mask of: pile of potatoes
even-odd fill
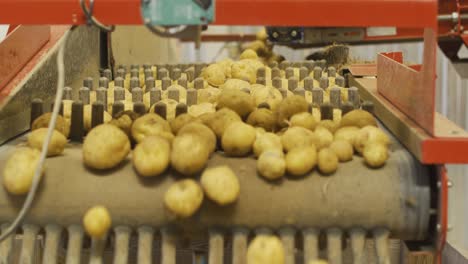
[[[292,94],[289,90],[286,98],[275,88],[268,85],[256,84],[256,72],[261,67],[265,67],[267,80],[272,71],[259,60],[254,50],[245,50],[238,62],[226,60],[208,66],[202,71],[203,87],[198,90],[198,104],[190,107],[186,113],[175,116],[175,101],[163,94],[163,101],[167,103],[169,113],[165,119],[151,111],[141,116],[128,109],[111,117],[105,112],[105,123],[89,129],[83,143],[83,162],[85,166],[97,170],[106,170],[117,167],[131,154],[132,165],[140,177],[157,177],[170,168],[187,178],[176,182],[167,190],[164,203],[169,210],[178,217],[189,217],[197,211],[205,197],[222,206],[235,202],[240,195],[240,186],[238,178],[230,168],[225,166],[207,168],[207,163],[213,153],[219,151],[231,157],[248,157],[252,155],[257,159],[258,174],[268,180],[276,180],[287,174],[293,177],[301,177],[316,169],[323,175],[331,175],[338,169],[339,163],[351,161],[355,154],[361,156],[368,167],[377,168],[383,166],[388,158],[389,138],[378,126],[374,117],[366,111],[354,110],[341,117],[340,109],[335,109],[333,120],[321,120],[320,111],[315,107],[310,113],[308,94],[304,97]],[[8,161],[4,171],[4,186],[11,194],[24,194],[29,190],[33,174],[46,133],[51,114],[44,114],[34,121],[28,140],[29,150],[16,152]],[[72,102],[64,102],[64,117],[59,116],[48,150],[48,156],[62,155],[70,132],[69,109]],[[179,90],[180,102],[186,99],[186,90],[175,82],[170,88]],[[90,106],[85,112],[84,120],[90,119]],[[112,81],[108,93],[113,95],[114,87]],[[200,181],[193,180],[201,174]],[[187,87],[195,87],[192,81]],[[147,105],[148,110],[155,107]]]

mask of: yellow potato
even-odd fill
[[[258,59],[258,55],[257,54],[254,50],[250,49],[245,49],[247,50],[244,50],[240,56],[240,60],[247,59]]]
[[[388,147],[384,143],[377,141],[369,141],[365,146],[362,153],[366,164],[370,167],[374,168],[378,168],[383,166],[387,160],[388,158]]]
[[[98,126],[97,126],[90,131],[85,138],[83,145],[83,160],[85,165],[95,169],[109,169],[114,167],[121,163],[126,157],[130,151],[130,141],[125,133],[115,126],[108,124],[103,124]]]
[[[283,152],[282,142],[281,141],[281,137],[273,133],[266,132],[268,133],[257,134],[255,141],[253,145],[253,148],[255,156],[258,157],[265,151],[269,150],[273,150],[281,152]]]
[[[247,264],[285,264],[285,254],[283,245],[280,239],[275,236],[271,235],[260,235],[255,237],[249,245],[247,252]]]
[[[354,148],[357,152],[361,154],[366,144],[370,142],[379,142],[387,146],[390,144],[390,139],[387,134],[380,129],[376,127],[372,126],[365,126],[358,131],[353,142],[354,144]]]
[[[177,216],[182,218],[186,218],[192,216],[200,207],[202,203],[203,199],[203,191],[196,181],[189,179],[185,179],[176,182],[171,185],[166,192],[164,196],[164,203],[166,208],[171,212]]]
[[[180,115],[174,119],[170,121],[171,131],[172,129],[173,134],[177,134],[180,129],[187,124],[192,123],[190,122],[195,122],[199,121],[198,119],[186,113]]]
[[[133,124],[131,129],[131,133],[136,142],[141,142],[144,138],[148,136],[155,135],[161,136],[167,139],[172,142],[174,136],[173,136],[171,128],[169,123],[157,114],[153,113],[148,113],[136,119]]]
[[[337,155],[338,159],[340,162],[344,162],[349,161],[353,159],[353,151],[354,153],[353,147],[347,140],[341,139],[336,139],[331,143],[330,147],[335,153]]]
[[[222,137],[221,143],[224,151],[227,155],[234,156],[244,156],[250,153],[256,137],[256,132],[255,128],[249,125],[242,122],[234,122],[227,127]]]
[[[364,110],[357,109],[349,112],[342,117],[340,123],[340,127],[351,126],[356,126],[360,128],[367,126],[377,126],[377,123],[373,115],[368,112]]]
[[[307,263],[308,264],[328,264],[328,262],[324,260],[312,260]]]
[[[288,152],[297,147],[311,146],[317,144],[319,140],[315,134],[311,131],[302,127],[290,127],[284,133],[281,137],[282,144],[285,151]]]
[[[345,127],[342,127],[335,131],[334,135],[334,139],[337,140],[344,140],[351,144],[352,145],[354,144],[354,140],[359,130],[359,128],[354,126],[349,126]]]
[[[136,146],[132,154],[133,165],[136,170],[141,176],[148,177],[157,176],[164,172],[169,165],[170,161],[170,143],[165,139],[161,137],[157,136],[149,136]]]
[[[317,126],[314,133],[318,139],[317,143],[316,141],[316,146],[319,150],[323,148],[328,147],[333,141],[333,134],[327,129],[321,126]]]
[[[318,167],[320,171],[324,174],[331,174],[335,172],[337,170],[338,166],[338,158],[334,151],[329,148],[324,148],[318,151]]]
[[[272,180],[278,179],[284,176],[286,169],[286,163],[283,152],[275,149],[269,149],[262,152],[259,156],[257,162],[257,170],[261,176],[267,179]]]
[[[295,114],[308,111],[308,104],[303,97],[297,95],[293,95],[286,98],[282,100],[278,107],[276,111],[277,117],[277,122],[279,126],[283,127],[287,126],[287,121]]]
[[[311,113],[306,112],[302,112],[300,113],[294,114],[290,119],[290,126],[294,127],[295,126],[303,127],[312,131],[314,131],[318,123],[315,119]]]
[[[126,135],[130,137],[131,135],[131,130],[133,123],[139,116],[138,114],[132,111],[123,111],[115,116],[115,118],[110,121],[109,124],[114,125],[121,129]]]
[[[61,133],[54,129],[47,151],[47,156],[54,156],[62,154],[67,143],[67,139]],[[44,143],[47,133],[48,128],[40,128],[32,131],[28,136],[28,145],[32,148],[38,149],[40,151],[42,150],[42,146]]]
[[[6,190],[10,193],[16,195],[27,194],[32,184],[33,177],[37,166],[38,166],[40,157],[40,151],[36,149],[30,148],[20,148],[15,151],[8,159],[3,170],[3,184]],[[43,169],[40,176],[42,176],[44,169]]]
[[[250,83],[244,80],[240,79],[228,79],[221,87],[220,85],[220,89],[228,89],[241,90],[246,89],[250,90],[251,88],[251,87]]]
[[[47,128],[49,125],[50,120],[51,116],[51,112],[43,114],[34,120],[31,126],[31,130],[35,130],[41,128]],[[56,130],[61,133],[67,138],[68,138],[70,130],[70,125],[69,121],[62,117],[63,116],[58,115],[56,120],[55,129]]]
[[[297,147],[293,149],[286,154],[286,168],[288,173],[293,176],[300,176],[304,175],[310,171],[314,168],[317,162],[317,151],[314,145],[311,146]]]
[[[221,93],[218,98],[217,109],[228,108],[234,111],[241,117],[245,117],[249,115],[254,109],[254,104],[253,100],[250,95],[242,91],[238,90],[228,89],[224,89]]]
[[[257,108],[259,109],[255,109],[252,113],[251,112],[247,119],[247,123],[255,127],[261,127],[270,132],[275,131],[276,125],[276,119],[273,112],[271,110],[264,108]]]
[[[318,124],[317,126],[321,126],[327,129],[332,133],[335,133],[339,127],[339,123],[331,120],[321,120]]]
[[[85,229],[87,234],[91,237],[97,239],[103,238],[107,233],[111,227],[112,223],[111,217],[109,211],[103,206],[95,206],[89,209],[88,209],[83,218],[83,225]]]
[[[240,117],[237,113],[232,110],[228,108],[224,108],[219,110],[215,113],[215,114],[208,117],[203,122],[208,126],[209,126],[219,139],[220,139],[228,126],[232,123],[237,121],[241,121]]]
[[[180,173],[186,176],[191,176],[201,171],[205,166],[208,160],[210,152],[208,147],[202,137],[193,133],[185,133],[174,138],[172,146],[171,159],[171,164],[174,169]]]
[[[217,139],[216,141],[216,136],[212,130],[210,128],[203,124],[199,122],[192,122],[182,127],[178,132],[178,136],[186,134],[194,134],[199,136],[205,143],[210,153],[214,152],[216,149]]]
[[[252,85],[252,90],[251,95],[254,99],[255,106],[257,106],[261,104],[262,103],[267,103],[272,111],[276,111],[283,98],[281,92],[277,89],[269,86],[265,86],[257,84],[253,84],[255,85]]]
[[[232,203],[238,199],[240,192],[240,186],[239,181],[237,177],[233,171],[227,166],[219,166],[206,169],[203,173],[201,177],[200,182],[205,193],[207,197],[216,203],[223,206]]]
[[[218,101],[219,96],[221,92],[221,90],[217,88],[209,87],[207,88],[197,90],[197,104],[205,103],[209,103],[214,104]]]
[[[188,112],[191,116],[195,117],[199,117],[205,114],[211,113],[215,113],[216,111],[215,105],[214,105],[211,103],[198,103],[200,104],[193,105],[189,107]]]
[[[232,77],[231,68],[232,64],[234,63],[231,59],[227,58],[227,59],[222,60],[216,63],[224,69],[224,73],[227,79]]]
[[[265,66],[260,62],[258,60],[248,59],[243,59],[232,64],[231,69],[232,77],[237,79],[246,80],[253,84],[256,82],[256,76],[258,68]]]
[[[211,85],[216,87],[221,85],[224,84],[225,80],[226,80],[225,71],[223,67],[217,64],[211,64],[202,71],[201,76],[206,79],[207,83]]]

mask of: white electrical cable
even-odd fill
[[[56,95],[50,121],[49,120],[47,135],[42,147],[40,158],[33,177],[32,184],[25,201],[21,209],[13,223],[0,235],[0,242],[4,240],[16,230],[28,212],[34,199],[40,180],[43,167],[47,154],[48,147],[53,133],[58,115],[60,110],[63,93],[65,75],[64,66],[64,52],[67,40],[74,27],[73,27],[65,33],[60,47],[59,48],[57,56],[57,69],[58,75]]]

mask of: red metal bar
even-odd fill
[[[437,171],[439,179],[439,189],[438,220],[436,246],[436,260],[438,264],[442,264],[442,252],[445,245],[447,236],[448,220],[448,179],[446,167],[443,165],[437,166]]]
[[[431,27],[436,24],[437,4],[436,0],[346,0],[216,0],[216,24],[223,25],[277,25],[282,26],[291,25],[314,26],[393,26],[413,28]],[[86,24],[78,0],[3,0],[0,3],[0,23],[9,24]],[[140,8],[141,0],[95,0],[95,17],[104,24],[142,24]]]
[[[50,38],[50,26],[18,26],[0,43],[0,92],[6,85]]]

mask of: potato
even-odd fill
[[[338,140],[344,140],[351,144],[352,145],[354,144],[354,140],[359,130],[359,128],[354,126],[349,126],[347,127],[342,127],[335,131],[334,135],[334,139],[337,141]]]
[[[92,122],[92,106],[90,105],[85,105],[83,109],[83,123],[85,131],[87,131],[91,130]],[[112,119],[112,117],[108,112],[104,111],[103,114],[103,119],[104,123],[107,123],[111,121]]]
[[[186,218],[192,216],[200,207],[202,203],[203,199],[203,191],[196,181],[189,179],[185,179],[176,182],[171,185],[166,192],[164,196],[164,203],[166,208],[171,212],[177,216],[182,218]]]
[[[339,162],[344,162],[349,161],[353,159],[353,151],[354,153],[353,147],[349,142],[349,141],[342,139],[336,139],[330,144],[330,149],[334,151],[338,158]]]
[[[67,143],[67,139],[61,133],[54,129],[47,151],[47,157],[59,155],[64,152],[64,148]],[[48,128],[40,128],[32,131],[28,136],[28,143],[29,147],[34,148],[40,151],[42,150],[42,145],[43,145],[47,135]]]
[[[244,80],[240,79],[228,79],[221,87],[220,85],[220,89],[228,89],[241,90],[246,89],[250,90],[251,88],[251,87],[250,83]]]
[[[250,82],[250,84],[254,84],[256,81],[256,76],[258,68],[265,66],[260,62],[258,60],[248,59],[243,59],[243,60],[235,62],[232,64],[231,69],[232,77],[237,79],[246,80]]]
[[[240,60],[247,59],[258,59],[258,55],[257,54],[254,50],[250,49],[247,49],[243,51],[240,56]]]
[[[262,135],[267,132],[266,131],[264,128],[260,127],[255,127],[256,133],[256,135],[257,137]]]
[[[272,180],[278,179],[284,176],[286,169],[286,163],[283,152],[275,149],[269,149],[262,152],[259,156],[257,162],[257,170],[261,176],[267,179]]]
[[[211,112],[213,113],[205,113],[197,117],[202,123],[208,126],[209,123],[214,119],[215,115],[216,112]]]
[[[335,172],[337,170],[338,166],[338,158],[334,151],[329,148],[324,148],[318,151],[318,167],[321,173],[326,174],[331,174]]]
[[[285,254],[283,245],[280,239],[275,236],[271,235],[257,235],[252,241],[249,245],[247,251],[247,264],[285,264]]]
[[[261,127],[270,132],[275,131],[276,123],[276,119],[273,112],[271,110],[264,108],[258,108],[260,109],[256,109],[251,113],[250,114],[247,119],[247,123],[255,127]]]
[[[20,195],[28,193],[29,189],[30,189],[36,168],[38,166],[40,157],[40,151],[36,149],[30,148],[20,148],[15,151],[8,159],[3,170],[3,184],[6,190],[10,193],[16,195]],[[41,178],[44,171],[44,168],[41,173]]]
[[[285,151],[288,152],[294,148],[299,147],[309,146],[317,144],[319,139],[317,137],[313,132],[309,130],[302,127],[291,127],[286,130],[286,131],[281,137],[282,144]]]
[[[311,113],[306,112],[303,112],[295,114],[290,118],[290,125],[291,127],[296,126],[303,127],[312,131],[314,131],[316,127],[318,122],[315,119]]]
[[[201,76],[206,79],[206,80],[210,85],[218,87],[224,83],[226,79],[225,72],[223,67],[217,64],[212,64],[202,70]]]
[[[67,138],[68,138],[70,131],[70,123],[66,119],[59,115],[58,115],[56,120],[55,129],[56,130],[61,133]],[[34,120],[31,126],[31,130],[35,130],[41,128],[47,128],[49,125],[50,118],[52,113],[49,112],[44,114],[40,116]]]
[[[210,128],[203,124],[199,122],[192,122],[182,127],[179,131],[177,135],[179,136],[188,133],[190,133],[198,135],[205,143],[210,153],[214,152],[216,149],[217,140],[216,142],[216,136],[212,130]]]
[[[383,143],[379,141],[371,141],[367,143],[366,143],[362,153],[364,158],[365,163],[370,167],[374,168],[378,168],[383,166],[388,158],[388,146]]]
[[[208,118],[203,122],[208,126],[209,126],[219,139],[220,139],[225,131],[226,128],[232,123],[237,121],[241,121],[240,117],[237,113],[232,110],[228,108],[225,108],[218,110],[215,114],[210,117],[212,118]]]
[[[283,152],[283,148],[281,140],[281,137],[273,133],[271,133],[267,132],[260,135],[259,136],[258,132],[254,143],[253,146],[254,153],[256,157],[258,157],[265,151],[269,150],[273,150],[281,152]]]
[[[356,109],[358,110],[353,110],[342,116],[340,123],[340,127],[351,126],[356,126],[360,128],[367,126],[377,126],[377,123],[373,115],[368,112],[364,110]]]
[[[367,126],[362,128],[357,132],[357,133],[353,142],[354,144],[354,148],[357,152],[361,154],[365,146],[368,142],[379,142],[387,146],[390,144],[390,138],[380,129],[376,127],[372,126]]]
[[[268,103],[269,106],[272,111],[276,111],[283,98],[281,92],[277,89],[269,86],[265,86],[258,84],[253,84],[252,86],[251,95],[254,99],[255,106],[257,106],[261,104],[262,103]]]
[[[198,121],[198,119],[186,113],[180,115],[174,119],[170,121],[170,123],[171,129],[173,134],[177,134],[180,129],[187,124]]]
[[[210,113],[215,113],[216,111],[216,106],[211,103],[198,103],[200,104],[193,105],[188,108],[188,112],[191,116],[195,117],[199,117],[202,115]]]
[[[317,126],[321,126],[327,129],[332,133],[335,133],[339,127],[340,125],[340,124],[334,121],[330,120],[321,120],[318,124]]]
[[[312,260],[307,263],[308,264],[328,264],[328,262],[324,260]]]
[[[235,62],[228,58],[226,58],[216,63],[224,69],[224,73],[227,79],[232,77],[231,68],[232,64]]]
[[[240,186],[239,181],[237,177],[233,171],[227,166],[216,166],[218,167],[207,168],[203,173],[201,177],[200,182],[205,193],[207,197],[219,205],[223,206],[232,203],[238,199],[240,191]]]
[[[95,206],[87,210],[83,218],[83,225],[86,232],[89,236],[95,239],[99,239],[104,237],[107,233],[111,227],[112,223],[111,217],[109,211],[103,206]]]
[[[244,156],[250,153],[256,138],[256,132],[255,128],[249,125],[242,122],[234,122],[227,127],[222,137],[221,143],[224,151],[227,155],[234,156]]]
[[[209,153],[209,148],[203,138],[196,134],[192,133],[185,133],[174,138],[172,146],[171,159],[171,164],[174,169],[180,173],[186,176],[191,176],[201,171],[205,166],[208,160],[210,152]]]
[[[132,111],[125,111],[118,113],[115,117],[115,118],[110,121],[109,124],[114,125],[121,129],[126,135],[130,137],[131,135],[131,130],[133,123],[140,115]]]
[[[217,88],[209,87],[208,88],[200,89],[197,92],[197,104],[205,103],[209,103],[214,104],[218,101],[219,96],[221,92],[221,90]]]
[[[170,126],[168,122],[158,115],[154,113],[148,113],[136,119],[133,124],[131,129],[131,133],[136,142],[141,142],[144,138],[148,136],[155,135],[161,136],[168,139],[171,143],[174,137]]]
[[[241,117],[246,117],[255,109],[253,100],[250,95],[242,91],[238,90],[228,89],[224,89],[221,93],[218,99],[217,109],[228,108],[234,111]]]
[[[170,161],[170,144],[167,139],[157,136],[148,136],[140,143],[136,146],[132,154],[132,159],[133,165],[139,175],[146,177],[158,176],[166,170],[169,165]]]
[[[287,121],[295,114],[308,111],[308,104],[303,97],[297,95],[293,95],[286,98],[282,100],[278,107],[276,111],[277,119],[277,124],[282,127],[288,126],[287,125]]]
[[[121,163],[126,157],[130,151],[130,140],[124,132],[115,126],[108,124],[103,124],[98,126],[97,126],[90,131],[85,138],[83,145],[83,161],[86,166],[96,169],[109,169],[114,167]]]
[[[317,162],[317,151],[314,145],[310,146],[297,147],[293,149],[286,154],[286,169],[289,174],[293,176],[300,176],[304,175],[310,171],[314,168]]]
[[[314,133],[318,139],[317,143],[316,141],[316,146],[319,150],[323,148],[328,147],[333,141],[333,134],[327,129],[321,126],[317,126]]]

